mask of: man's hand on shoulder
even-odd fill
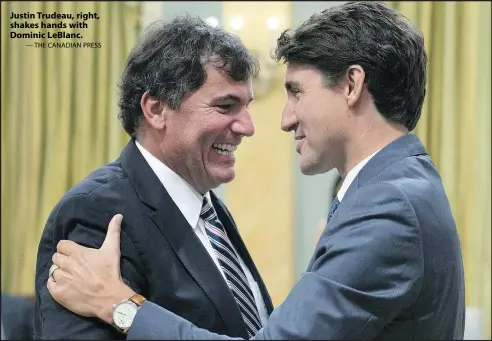
[[[107,234],[103,244],[100,249],[87,248],[68,240],[61,240],[57,246],[57,251],[52,258],[53,264],[50,269],[50,274],[47,284],[48,290],[55,300],[69,310],[79,315],[89,317],[96,317],[110,324],[112,320],[112,305],[132,296],[136,293],[123,282],[120,271],[120,238],[122,215],[117,214],[112,219],[109,225]]]

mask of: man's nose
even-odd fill
[[[288,132],[294,129],[296,124],[297,124],[297,120],[292,107],[287,104],[286,104],[284,108],[282,113],[281,124],[281,129],[286,132]]]
[[[239,115],[238,118],[233,124],[232,127],[233,132],[249,137],[254,135],[255,129],[253,121],[250,113],[248,109],[243,110]]]

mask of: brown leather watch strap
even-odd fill
[[[146,300],[142,295],[136,294],[129,298],[130,301],[134,302],[137,306],[141,306]]]

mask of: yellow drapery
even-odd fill
[[[465,271],[466,305],[480,308],[483,313],[482,325],[485,339],[491,339],[491,234],[490,194],[491,178],[490,168],[491,158],[491,102],[490,98],[491,84],[491,40],[491,2],[387,2],[390,6],[397,9],[420,28],[424,36],[428,59],[428,70],[427,93],[421,119],[415,131],[426,146],[440,173],[456,220],[461,242]]]
[[[34,290],[34,276],[38,243],[44,225],[51,210],[66,191],[96,168],[117,157],[128,139],[117,118],[117,86],[127,55],[140,32],[140,3],[122,2],[1,2],[2,31],[1,86],[1,172],[2,290],[22,294],[32,294]],[[101,42],[101,48],[39,48],[28,46],[43,39],[10,39],[10,32],[44,31],[40,29],[11,29],[11,12],[73,13],[88,12],[99,14],[99,20],[87,20],[88,29],[44,29],[45,32],[80,32],[84,38],[60,40],[47,39],[43,42]],[[44,20],[53,24],[61,20]],[[33,23],[39,20],[28,20]]]

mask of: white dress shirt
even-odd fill
[[[366,158],[355,166],[349,171],[342,184],[337,194],[337,198],[341,204],[341,202],[346,192],[355,178],[362,169],[369,161],[369,160],[377,154],[381,149]]]
[[[149,165],[161,182],[170,196],[194,231],[196,235],[207,251],[225,280],[225,276],[215,254],[209,239],[206,233],[204,221],[200,216],[203,200],[203,196],[199,193],[185,180],[146,150],[143,146],[136,141],[136,145]],[[266,308],[261,293],[257,284],[248,268],[243,261],[232,244],[232,246],[238,257],[240,265],[246,276],[255,299],[256,304],[263,326],[267,322],[268,316]],[[208,191],[205,195],[211,202],[210,194]]]

